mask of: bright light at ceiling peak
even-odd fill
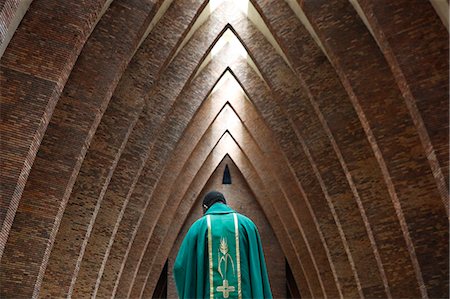
[[[224,2],[229,2],[233,4],[233,6],[238,7],[246,16],[248,13],[249,0],[210,0],[209,3],[210,11],[211,13],[219,6]]]
[[[216,92],[222,88],[222,87],[226,87],[227,96],[233,96],[238,93],[244,94],[244,92],[234,76],[227,70],[223,76],[222,76],[214,87],[211,93],[212,94]]]
[[[227,43],[230,44],[233,53],[237,53],[243,57],[243,58],[247,58],[248,54],[246,50],[240,41],[233,32],[229,29],[227,29],[219,39],[211,50],[211,53],[212,57],[216,56],[220,51]]]

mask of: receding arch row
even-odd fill
[[[40,271],[41,274],[39,274],[39,277],[42,273],[44,269],[45,271],[45,267],[43,269],[41,266],[40,270],[35,266],[38,266],[41,260],[40,256],[38,255],[34,255],[36,256],[31,257],[36,259],[36,262],[30,263],[26,264],[28,263],[22,264],[25,266],[30,268],[27,271],[27,273],[31,273],[35,272]],[[63,136],[65,135],[57,136],[59,135],[49,137],[49,140],[58,139],[58,138],[62,139],[67,138],[67,136],[75,137],[74,136],[76,135],[72,135],[70,134],[68,135]],[[63,148],[68,154],[70,153],[71,154],[75,152],[73,147],[66,149],[67,148]],[[113,112],[114,116],[112,117],[122,116],[120,113],[124,111],[114,111],[113,109]],[[55,175],[52,177],[57,178],[65,178],[64,174],[62,173],[57,174],[59,175]],[[39,195],[43,192],[42,196],[48,196],[48,194],[44,193],[47,191],[43,191],[38,193],[34,191],[34,195]],[[35,188],[41,188],[44,187],[39,184],[34,184],[30,187],[37,189]],[[55,203],[51,203],[54,204],[57,211],[57,205],[58,207],[57,201],[58,197],[55,196]],[[131,14],[130,18],[134,20],[133,21],[137,22],[141,19],[137,18],[131,18],[133,17]],[[142,15],[148,19],[146,20],[150,19],[151,13],[150,15],[146,14]],[[63,161],[55,159],[51,162],[59,163]],[[33,227],[38,227],[37,222],[37,218],[36,220],[35,218],[36,222],[33,223]],[[103,68],[102,70],[104,73],[105,74],[109,73],[109,71]],[[76,167],[73,171],[73,172],[69,172],[68,175],[70,174],[71,175],[75,172],[76,173],[77,172]],[[21,287],[20,289],[24,291],[30,290],[25,287]],[[100,92],[104,92],[106,91],[102,90],[103,87],[99,86],[102,88],[96,89]],[[173,40],[174,45],[177,42],[176,35]],[[89,52],[85,55],[94,55],[96,54],[91,52],[87,51]],[[41,203],[42,201],[42,199],[38,200],[36,199],[35,203]],[[156,73],[157,73],[157,69],[152,69],[151,72]],[[147,5],[148,6],[144,6],[145,9],[149,9],[152,7]],[[110,88],[108,85],[108,84],[109,81],[104,83],[106,84],[101,86],[107,86]],[[131,106],[134,104],[130,101],[131,102],[125,103]],[[67,188],[70,192],[71,187],[69,182],[69,186],[67,186]],[[34,285],[34,282],[30,281],[26,283],[28,284],[29,283],[33,285]],[[164,38],[164,42],[167,44],[169,40],[165,39]],[[58,213],[62,213],[63,209],[60,208]],[[27,233],[24,233],[24,237],[29,237]],[[44,259],[43,264],[45,265],[46,263],[46,259]],[[117,26],[123,28],[128,27],[126,26]],[[64,209],[64,201],[63,199],[62,206]],[[5,278],[6,279],[11,276],[6,275]],[[122,7],[119,5],[117,6],[115,6],[115,8],[120,7],[118,8]],[[123,101],[122,103],[122,107],[118,106],[121,108],[124,107]],[[138,40],[139,39],[139,35],[135,38]],[[20,271],[19,267],[13,266],[19,270]],[[64,196],[67,196],[67,192],[65,192]],[[155,43],[155,44],[160,46],[162,43],[161,44]],[[66,142],[62,141],[60,142],[63,144]],[[148,47],[149,47],[147,44],[147,51],[149,50]],[[131,82],[128,81],[126,85],[127,85]],[[80,91],[84,90],[82,89],[84,88],[80,88]],[[6,262],[4,258],[2,262]],[[153,44],[150,48],[151,50],[151,47],[155,47],[154,46]],[[80,156],[82,157],[83,156],[80,152]],[[62,187],[65,185],[61,184],[61,188]],[[59,148],[60,153],[61,152],[61,148]],[[31,267],[35,267],[34,269],[31,269]],[[121,20],[123,19],[119,18],[117,19]],[[190,24],[186,24],[187,27]],[[56,167],[58,169],[62,167]],[[22,232],[24,232],[22,226]],[[6,265],[5,267],[1,267],[4,269],[5,269]],[[31,289],[34,289],[34,287],[31,287]],[[166,29],[171,27],[169,26],[170,27],[166,27]],[[105,20],[103,21],[106,23],[107,23]],[[118,53],[121,55],[122,55],[120,52]],[[72,146],[73,146],[73,144],[69,144]],[[84,105],[83,108],[86,108]],[[52,190],[50,189],[45,189],[48,190]],[[49,131],[48,133],[51,135]],[[45,240],[43,243],[45,244]],[[123,20],[126,21],[127,19]],[[116,50],[118,49],[113,48]],[[75,158],[78,159],[79,161],[79,158]],[[130,31],[129,31],[130,33],[132,32]],[[154,38],[153,41],[155,41]],[[126,40],[127,42],[129,41],[127,40]],[[170,51],[170,49],[167,50]],[[110,89],[109,89],[110,91],[112,90]],[[127,107],[126,104],[125,107]],[[81,112],[84,113],[84,111]],[[110,139],[112,139],[111,136]],[[78,160],[77,164],[79,162]],[[41,170],[40,174],[42,172]],[[17,238],[14,239],[17,240]],[[12,243],[12,241],[9,242]],[[99,30],[101,29],[100,27]],[[182,32],[181,30],[181,32],[180,35]],[[108,59],[110,58],[109,56]],[[70,113],[72,112],[67,112]],[[111,117],[110,120],[111,122]],[[68,152],[66,151],[69,150]],[[66,167],[68,166],[63,166]],[[51,237],[52,238],[55,236]],[[40,253],[43,254],[45,253]]]
[[[145,215],[149,218],[152,217],[155,217],[151,215],[151,214],[156,212],[157,213],[155,210],[156,209],[150,209],[150,211],[149,209],[150,213],[149,215]],[[207,141],[206,144],[209,144],[211,147],[214,143],[214,140],[210,140],[212,141]],[[186,175],[186,179],[190,179],[188,178],[191,177],[191,175],[187,176]],[[157,202],[156,199],[155,202]],[[153,252],[151,251],[150,251],[148,252]],[[177,183],[176,185],[178,185]],[[157,192],[156,194],[158,194]]]
[[[369,213],[368,218],[370,219],[371,216],[372,218],[372,219],[376,218],[372,215],[372,217]],[[400,210],[399,209],[399,206],[396,206],[396,211]],[[405,232],[405,228],[403,225],[402,230],[403,228],[403,232]],[[407,288],[409,289],[407,290],[412,289],[412,293],[414,290],[414,288]],[[381,258],[383,258],[383,253],[380,254]],[[405,277],[411,277],[406,275],[405,275]],[[387,271],[388,274],[386,275],[389,275],[389,271]],[[382,189],[380,187],[378,191]],[[369,201],[366,201],[366,203],[369,203]],[[406,227],[406,230],[410,229]],[[393,260],[391,255],[391,260]],[[376,165],[375,168],[378,168]],[[375,216],[377,214],[375,213],[374,213]],[[375,235],[376,237],[376,233],[375,231]],[[379,214],[382,215],[382,213]],[[389,243],[390,242],[386,243],[389,244]],[[390,213],[389,215],[391,215]],[[394,222],[396,222],[395,220]],[[380,223],[382,223],[381,221]],[[405,221],[404,223],[406,223]],[[413,246],[412,248],[414,248]],[[388,260],[387,258],[386,260]],[[345,155],[344,156],[345,158]],[[392,192],[391,193],[392,195]],[[395,204],[395,201],[394,202]],[[401,210],[401,207],[400,208]]]
[[[208,142],[209,146],[213,146],[214,142]],[[221,124],[222,122],[222,124],[225,122],[222,121],[218,123]],[[148,251],[151,252],[152,252],[152,250]],[[176,184],[177,186],[180,184]],[[220,138],[220,133],[219,135]],[[217,132],[219,133],[221,132]],[[193,164],[195,164],[194,162]],[[145,262],[144,264],[146,264]],[[195,178],[195,175],[194,176]]]
[[[125,269],[129,269],[129,266],[128,266],[126,267],[125,268]],[[123,288],[118,288],[121,289]]]
[[[204,5],[204,1],[176,1],[170,7],[135,54],[117,87],[93,139],[69,200],[60,228],[60,234],[56,239],[49,265],[47,269],[42,293],[58,297],[69,290],[60,285],[73,285],[81,262],[80,253],[84,252],[94,222],[104,194],[123,150],[133,128],[143,108],[145,98],[151,89],[155,80],[164,68],[180,38],[185,35],[197,12]],[[183,22],[174,27],[173,18],[178,18],[183,14]],[[165,36],[163,31],[172,28],[170,37]],[[137,72],[146,76],[136,76]],[[69,264],[73,270],[67,271]],[[84,209],[80,209],[81,202]],[[63,265],[65,270],[60,270]],[[67,253],[68,247],[71,251]]]
[[[153,292],[155,283],[156,284],[158,272],[160,268],[160,264],[165,262],[161,260],[163,256],[167,255],[164,251],[171,247],[164,244],[169,242],[173,243],[172,239],[175,239],[177,235],[175,231],[181,228],[185,215],[186,217],[185,211],[193,203],[192,199],[198,191],[198,188],[201,187],[202,182],[197,182],[204,180],[205,176],[203,169],[212,168],[214,167],[213,163],[218,161],[209,161],[214,159],[208,159],[203,166],[195,178],[195,182],[193,182],[182,201],[182,205],[175,215],[174,220],[171,224],[170,230],[167,234],[167,238],[163,240],[164,243],[159,246],[159,250],[154,253],[162,255],[156,257],[150,272],[148,272],[148,276],[145,287],[143,290],[143,297],[149,296]],[[296,273],[297,280],[302,282],[302,295],[306,298],[312,297],[309,290],[308,286],[304,277],[302,277],[303,272]],[[251,168],[249,163],[242,164],[247,166],[245,177],[250,181],[249,184],[253,184],[252,181],[257,181],[258,179],[257,175]],[[252,186],[252,189],[257,189],[261,192],[265,191],[262,183],[259,185]],[[277,218],[273,216],[271,223],[275,230],[279,224],[276,224]],[[210,156],[217,156],[215,159],[219,160],[221,158],[213,152]],[[269,216],[273,215],[273,209],[269,208],[269,213],[272,212]],[[289,252],[286,252],[288,256],[293,256]],[[264,194],[259,194],[260,196],[264,196]],[[269,206],[266,202],[265,206]],[[290,260],[289,263],[293,263]]]

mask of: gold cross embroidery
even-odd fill
[[[228,284],[228,280],[223,280],[223,285],[221,286],[219,286],[215,289],[219,292],[222,292],[224,298],[228,298],[229,297],[229,293],[235,291],[235,287],[233,286],[229,286]]]

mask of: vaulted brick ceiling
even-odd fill
[[[303,297],[428,298],[448,297],[448,25],[448,2],[440,0],[288,0],[215,1],[187,0],[36,0],[32,1],[4,0],[0,12],[1,88],[0,297],[151,297],[161,271],[196,197],[227,154],[242,174],[266,216],[282,248]]]

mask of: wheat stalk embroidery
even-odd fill
[[[220,243],[218,258],[218,271],[222,278],[223,279],[225,280],[226,278],[228,264],[228,260],[232,261],[231,262],[232,267],[233,271],[233,275],[235,275],[234,263],[232,258],[230,254],[229,255],[229,250],[226,238],[221,238]],[[223,274],[222,270],[222,261],[224,264],[225,270]],[[223,254],[221,256],[220,252],[221,253]]]

